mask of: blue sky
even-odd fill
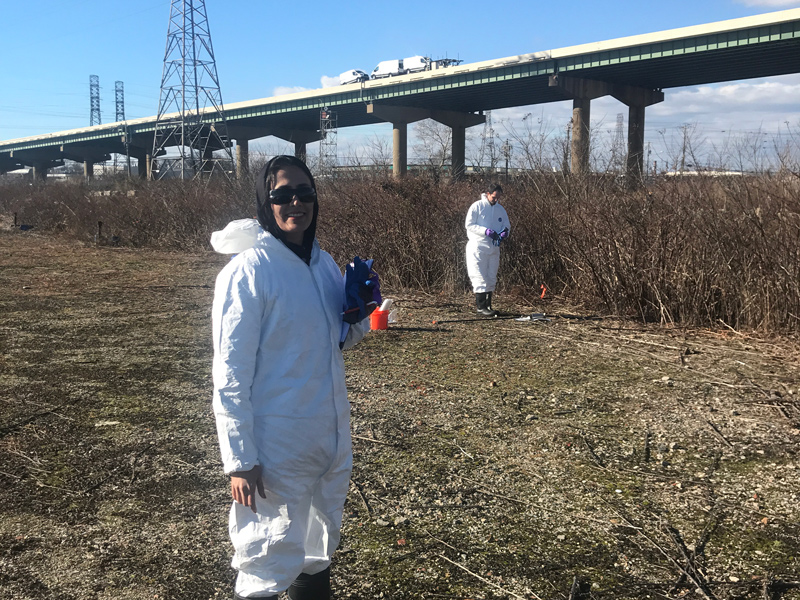
[[[224,103],[244,101],[301,89],[319,88],[347,69],[358,68],[369,72],[380,60],[422,54],[435,58],[448,57],[473,62],[800,7],[800,0],[672,0],[668,2],[644,2],[640,0],[535,2],[509,0],[448,2],[411,0],[392,3],[353,1],[338,4],[313,0],[292,3],[261,0],[206,0]],[[0,67],[0,139],[6,140],[89,125],[89,75],[100,76],[102,122],[114,121],[114,81],[125,83],[126,117],[135,118],[156,115],[170,8],[170,0],[105,1],[97,0],[29,0],[25,2],[4,1],[0,30],[7,54]],[[666,101],[647,110],[648,135],[664,138],[683,124],[692,124],[705,134],[778,130],[787,123],[800,125],[800,75],[667,91]],[[498,136],[528,113],[557,129],[570,118],[571,103],[498,111],[492,116]],[[613,129],[617,114],[628,111],[614,100],[603,99],[593,102],[592,117],[597,129]],[[384,135],[378,125],[367,131],[340,131],[340,144],[358,143],[367,136]]]

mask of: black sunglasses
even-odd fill
[[[302,202],[311,203],[317,200],[316,190],[310,186],[299,186],[296,188],[283,187],[274,189],[269,192],[269,198],[271,203],[281,205],[290,204],[296,196]]]

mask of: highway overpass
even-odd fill
[[[393,166],[396,177],[406,173],[408,124],[430,117],[452,128],[453,174],[464,172],[466,128],[483,123],[486,110],[573,100],[572,170],[579,173],[588,171],[589,125],[591,100],[609,94],[628,106],[628,175],[637,176],[642,174],[646,106],[667,100],[664,89],[795,73],[800,72],[800,8],[748,17],[485,61],[394,77],[225,105],[224,112],[229,141],[235,141],[238,165],[247,165],[248,141],[270,135],[295,143],[296,154],[305,154],[305,145],[320,139],[320,111],[325,108],[337,112],[338,128],[388,122],[393,124]],[[129,154],[147,166],[151,162],[156,116],[0,142],[0,173],[32,166],[36,177],[43,177],[47,169],[68,159],[85,163],[89,175],[93,163],[108,159],[110,153]]]

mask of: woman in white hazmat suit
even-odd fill
[[[499,201],[502,195],[502,187],[496,183],[490,186],[488,191],[482,194],[481,199],[473,203],[467,213],[465,224],[468,240],[466,247],[466,262],[468,272],[476,299],[477,313],[486,316],[494,316],[498,313],[492,309],[492,296],[496,286],[500,257],[500,244],[507,239],[510,233],[510,223],[506,211]]]
[[[239,253],[218,274],[212,312],[214,357],[213,370],[214,392],[213,402],[224,470],[230,476],[233,501],[228,528],[235,552],[231,565],[238,570],[234,598],[275,598],[288,588],[291,600],[327,600],[330,596],[330,562],[339,541],[343,507],[349,485],[352,460],[349,414],[342,350],[358,342],[368,329],[368,319],[352,325],[342,341],[343,277],[329,253],[321,251],[315,239],[318,205],[313,177],[303,161],[290,156],[278,156],[265,165],[257,179],[258,224],[239,221],[211,237],[216,249]]]

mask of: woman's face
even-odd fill
[[[303,202],[295,196],[289,204],[271,204],[272,209],[277,225],[286,235],[286,240],[292,243],[300,245],[303,240],[303,234],[312,222],[314,209],[314,202]],[[286,166],[277,171],[273,190],[282,188],[295,189],[299,186],[311,186],[311,181],[303,171],[293,166]]]

